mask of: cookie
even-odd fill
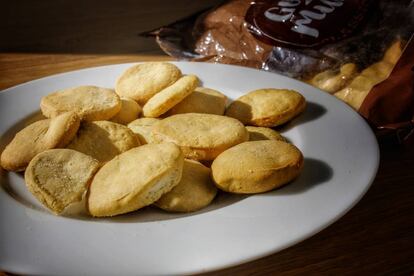
[[[181,178],[184,158],[182,153],[178,147],[172,143],[163,143],[161,144],[150,144],[129,150],[116,157],[104,165],[95,176],[91,184],[87,200],[89,212],[95,217],[111,216],[131,212],[153,203],[178,184]]]
[[[80,126],[80,119],[75,112],[66,112],[50,120],[49,128],[45,135],[43,139],[45,144],[54,145],[53,148],[63,148],[68,145],[75,136]]]
[[[171,85],[181,77],[181,73],[180,69],[171,63],[157,62],[147,62],[145,63],[137,64],[127,69],[118,79],[116,85],[116,93],[122,97],[128,97],[133,99],[139,103],[142,106],[153,96],[165,88]]]
[[[84,194],[92,178],[99,167],[99,163],[91,157],[76,151],[68,149],[51,149],[38,154],[31,160],[25,172],[25,181],[28,189],[43,205],[56,214],[63,212],[66,207],[73,203],[81,201]]]
[[[270,128],[262,127],[246,126],[246,128],[249,133],[249,141],[268,140],[278,140],[285,141],[285,138],[284,138],[276,131]]]
[[[240,144],[225,151],[214,160],[211,167],[212,171],[212,177],[217,187],[223,191],[242,194],[249,194],[266,192],[279,187],[291,181],[299,175],[303,166],[303,157],[301,152],[294,145],[281,141],[267,140],[261,141],[251,141]]]
[[[173,84],[164,89],[149,99],[143,107],[143,116],[148,117],[156,118],[165,113],[192,93],[197,86],[199,82],[198,78],[194,75],[188,75],[180,78]]]
[[[223,115],[226,107],[227,97],[223,94],[218,91],[209,88],[201,87],[197,87],[192,93],[183,100],[169,110],[167,113],[168,116],[176,114],[191,113],[203,113],[210,114]]]
[[[184,165],[181,179],[177,186],[175,186],[172,190],[161,197],[154,205],[166,211],[175,212],[191,212],[196,211],[205,207],[211,203],[217,193],[217,189],[214,184],[210,176],[211,170],[197,161],[189,160],[184,160]]]
[[[219,115],[195,113],[188,113],[184,114],[179,114],[168,117],[155,124],[152,129],[154,142],[172,142],[180,146],[186,158],[197,160],[211,160],[225,150],[233,146],[248,140],[248,133],[242,123],[235,119]]]
[[[119,124],[107,121],[96,121],[92,122],[83,122],[76,136],[67,147],[67,148],[79,151],[92,157],[102,163],[106,162],[123,152],[140,145],[139,141],[135,134],[127,127]]]
[[[142,109],[138,103],[132,99],[124,97],[122,97],[121,100],[121,109],[115,116],[111,118],[111,121],[117,123],[126,125],[127,124],[138,118],[139,115],[142,111]]]
[[[20,171],[24,170],[34,156],[46,150],[66,146],[74,137],[79,127],[80,121],[79,117],[71,111],[60,115],[52,119],[46,119],[35,122],[26,127],[17,133],[11,142],[5,148],[1,155],[1,165],[4,169],[12,171]]]
[[[331,69],[322,72],[317,74],[307,82],[320,89],[328,92],[332,94],[340,90],[346,86],[355,76],[358,72],[358,68],[356,64],[352,63],[346,63],[340,67],[339,72]]]
[[[116,115],[121,109],[121,102],[117,94],[113,90],[94,86],[78,86],[80,87],[66,89],[55,92],[43,97],[40,104],[41,110],[44,116],[51,118],[55,117],[65,112],[72,111],[76,113],[82,120],[90,121],[107,120]]]
[[[365,98],[374,86],[382,82],[388,78],[392,71],[395,65],[398,61],[401,56],[403,49],[402,45],[400,40],[397,40],[387,49],[382,60],[379,61],[371,65],[366,68],[359,74],[345,87],[333,94],[338,98],[345,102],[356,110],[358,110],[362,104]]]
[[[160,119],[152,118],[140,118],[135,120],[128,124],[128,128],[130,128],[138,137],[142,145],[143,144],[153,143],[152,134],[152,126],[156,123],[160,121]]]
[[[265,127],[274,127],[285,123],[304,111],[306,104],[305,98],[299,93],[293,90],[277,89],[260,89],[248,93],[242,96],[230,104],[225,113],[225,115],[239,120],[246,125],[260,126]]]

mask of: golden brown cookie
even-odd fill
[[[345,102],[356,110],[358,110],[363,102],[365,98],[374,86],[380,83],[388,78],[401,55],[403,49],[401,44],[401,40],[397,40],[388,48],[384,55],[383,59],[378,62],[373,64],[366,68],[349,83],[350,84],[334,94],[338,98]]]
[[[171,85],[181,77],[181,73],[180,69],[171,63],[159,62],[147,62],[135,65],[129,68],[121,75],[117,81],[115,89],[119,96],[132,98],[137,101],[142,106],[153,96],[165,88]]]
[[[10,143],[5,148],[1,155],[1,165],[4,169],[12,171],[19,171],[24,170],[34,156],[46,150],[61,147],[65,147],[74,137],[79,127],[80,121],[79,117],[71,111],[60,115],[52,119],[44,119],[31,124],[18,132]]]
[[[142,112],[142,108],[140,106],[137,102],[130,98],[125,97],[121,97],[121,109],[115,116],[111,118],[111,121],[117,123],[125,125],[129,123],[138,118],[139,114]]]
[[[197,161],[185,159],[184,162],[182,177],[179,183],[169,192],[165,194],[156,202],[154,204],[158,207],[166,211],[175,212],[192,212],[203,208],[210,204],[216,195],[217,190],[210,176],[211,170]]]
[[[26,185],[30,192],[45,206],[53,212],[58,214],[71,204],[82,200],[82,198],[92,178],[99,167],[99,163],[91,157],[77,151],[66,149],[51,149],[38,154],[30,162],[25,173],[25,179]]]
[[[106,162],[123,152],[140,145],[139,141],[135,134],[127,127],[119,124],[107,121],[96,121],[92,122],[83,122],[76,136],[67,147],[67,148],[79,151],[92,157],[102,163]]]
[[[182,173],[184,157],[182,153],[178,147],[172,143],[164,143],[160,144],[150,144],[132,149],[116,157],[104,165],[95,176],[91,184],[87,200],[89,212],[95,217],[112,216],[130,212],[151,204],[158,200],[162,195],[168,192],[179,183]]]
[[[197,87],[192,93],[183,100],[169,110],[167,113],[168,116],[176,114],[191,113],[203,113],[210,114],[223,115],[226,107],[227,97],[219,91],[208,88],[202,87]]]
[[[168,117],[155,124],[152,129],[154,141],[159,142],[172,142],[180,146],[186,158],[197,160],[212,160],[219,154],[225,150],[233,146],[248,140],[248,133],[242,123],[235,119],[219,115],[195,113],[187,113],[185,114],[179,114]]]
[[[249,141],[268,140],[276,140],[287,141],[278,132],[270,128],[262,127],[246,126],[246,128],[249,133]]]
[[[212,177],[218,188],[228,192],[244,194],[261,193],[277,188],[289,182],[298,176],[303,166],[303,157],[301,152],[294,145],[281,141],[267,140],[261,141],[251,141],[240,144],[225,151],[214,160],[212,166]]]
[[[312,85],[330,93],[334,93],[345,87],[355,76],[358,72],[358,68],[356,64],[352,63],[346,63],[340,67],[339,72],[330,69],[317,74],[308,81]]]
[[[193,75],[188,75],[180,78],[173,84],[164,89],[149,99],[143,107],[143,116],[148,117],[156,118],[165,113],[170,109],[180,102],[185,98],[192,93],[197,86],[199,82],[197,76]]]
[[[52,118],[69,111],[75,112],[82,120],[90,121],[105,120],[109,119],[116,115],[121,109],[121,102],[117,94],[111,89],[102,88],[94,86],[78,86],[80,87],[66,89],[55,92],[43,97],[40,104],[43,115],[49,118]]]
[[[80,126],[80,119],[75,112],[66,112],[50,120],[49,128],[45,135],[43,139],[46,144],[55,145],[54,148],[63,148],[68,145],[75,136]]]
[[[138,137],[142,145],[143,144],[153,143],[152,134],[152,126],[156,123],[160,121],[160,119],[152,118],[140,118],[135,120],[128,124],[128,128],[130,128]]]
[[[306,103],[305,98],[299,93],[293,90],[279,89],[260,89],[248,93],[242,96],[230,104],[226,111],[225,115],[235,118],[239,120],[246,125],[269,127],[277,126],[287,122],[299,114],[305,109]]]

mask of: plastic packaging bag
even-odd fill
[[[309,83],[337,97],[350,105],[362,115],[382,134],[386,128],[387,135],[397,135],[402,124],[406,135],[413,129],[414,103],[413,79],[414,53],[408,50],[414,43],[410,41],[414,28],[414,1],[394,0],[281,0],[277,1],[261,0],[254,1],[242,0],[231,0],[211,9],[145,34],[155,36],[160,47],[168,54],[180,59],[185,59],[242,65],[286,75]],[[386,84],[388,80],[396,78],[400,80],[392,84]],[[398,137],[399,141],[409,141],[407,137]],[[397,62],[404,64],[395,68]],[[392,97],[392,109],[389,102]],[[381,117],[377,114],[388,114]]]

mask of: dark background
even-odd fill
[[[140,0],[103,1],[95,0],[80,1],[58,0],[18,0],[16,1],[1,1],[0,24],[0,52],[73,53],[98,54],[125,54],[154,51],[161,53],[153,38],[145,38],[137,36],[140,32],[151,30],[175,21],[212,6],[223,1],[219,0]]]

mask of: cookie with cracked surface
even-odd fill
[[[82,153],[68,149],[51,149],[38,154],[30,162],[25,172],[25,181],[28,189],[43,205],[56,214],[60,214],[71,204],[81,201],[83,196],[86,191],[91,180],[99,167],[99,163],[91,157]]]

